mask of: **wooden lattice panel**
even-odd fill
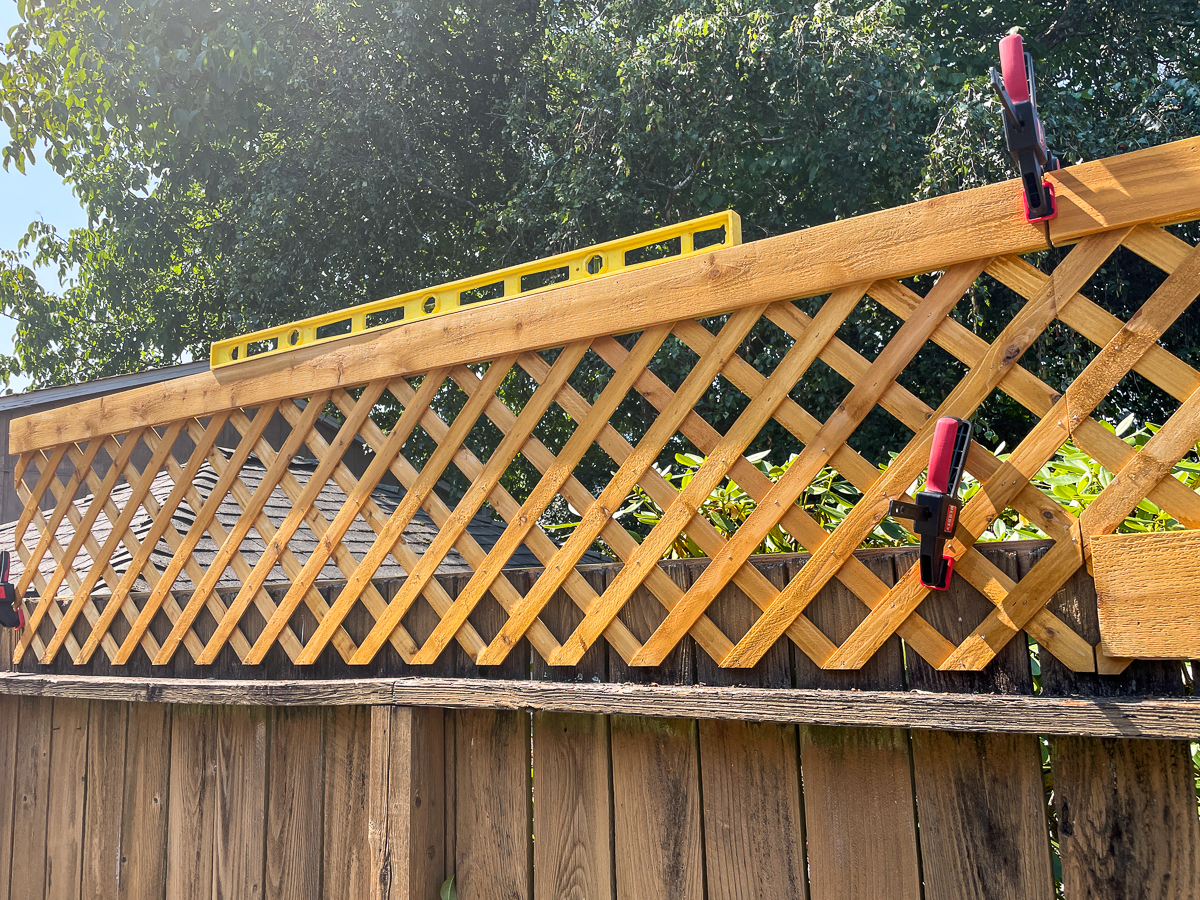
[[[830,226],[864,255],[878,241],[883,259],[829,267],[786,281],[741,277],[768,249],[804,249],[804,233],[662,267],[619,291],[643,294],[648,310],[601,318],[576,287],[468,314],[459,331],[401,330],[231,385],[206,374],[172,406],[169,385],[65,411],[54,435],[43,417],[15,423],[12,442],[23,451],[15,475],[26,506],[15,532],[30,623],[17,649],[49,662],[64,649],[79,664],[101,650],[114,664],[126,664],[139,647],[156,664],[168,663],[181,645],[197,664],[210,664],[227,644],[245,664],[258,664],[277,643],[295,664],[313,664],[329,646],[349,664],[366,664],[389,643],[407,664],[432,664],[455,640],[480,665],[499,665],[523,638],[551,665],[572,666],[602,638],[630,665],[658,665],[687,636],[724,667],[750,667],[785,637],[822,668],[861,668],[892,634],[939,669],[981,669],[1022,630],[1075,671],[1118,671],[1127,661],[1105,657],[1045,607],[1052,596],[1088,559],[1090,538],[1113,531],[1147,497],[1187,527],[1200,528],[1200,498],[1168,473],[1200,438],[1200,374],[1158,342],[1200,292],[1200,251],[1152,223],[1200,215],[1200,142],[1175,146],[1171,189],[1147,186],[1142,153],[1061,174],[1058,243],[1078,242],[1047,272],[1021,257],[1045,242],[1044,234],[1020,221],[1015,183]],[[996,608],[957,646],[917,612],[927,595],[914,567],[890,587],[851,554],[924,470],[936,418],[969,417],[997,390],[1025,408],[1037,422],[1003,462],[975,443],[966,468],[981,483],[947,548],[956,570]],[[1093,410],[1133,370],[1182,404],[1139,452],[1092,418]],[[1068,439],[1115,476],[1079,518],[1029,482]],[[1161,284],[1126,323],[1087,297],[1094,274],[1122,246],[1164,272]],[[1038,524],[1055,545],[1018,583],[972,547],[1008,508]],[[1022,353],[1057,322],[1095,346],[1091,361],[1061,393],[1021,366]],[[985,274],[1026,301],[990,343],[949,315]],[[931,343],[960,362],[966,374],[934,408],[901,384],[901,373]],[[826,465],[842,473],[864,496],[828,533],[797,501]],[[836,645],[804,612],[834,578],[861,600],[868,613],[849,638]],[[877,407],[915,433],[883,473],[850,445],[856,431]],[[772,529],[781,529],[813,556],[782,590],[748,562]],[[757,501],[757,508],[728,540],[697,512],[712,490],[730,479]],[[862,354],[838,333],[862,303],[894,315],[897,328],[873,359]],[[788,432],[804,449],[775,483],[745,457],[767,425]],[[819,361],[850,385],[823,421],[794,398]],[[760,611],[745,634],[727,634],[705,615],[707,607],[732,584]],[[683,535],[712,561],[686,590],[666,576],[657,561]],[[641,589],[659,600],[665,616],[649,638],[640,642],[621,620],[622,607]],[[664,448],[678,443],[700,450],[705,461],[682,489],[652,467]],[[640,542],[613,516],[637,487],[665,511]],[[625,564],[600,595],[577,569],[598,540]],[[979,231],[965,249],[950,227],[974,201],[993,211],[996,233]],[[736,393],[738,412],[723,434],[696,410],[714,390]],[[568,634],[555,634],[539,616],[561,591],[581,610],[581,622]],[[523,593],[504,570],[518,548],[533,554],[545,569]],[[474,573],[452,598],[434,575],[452,550]],[[575,469],[597,446],[610,463],[608,482],[591,492]],[[508,616],[496,635],[481,636],[469,618],[481,602],[496,603]],[[494,546],[482,546],[467,526],[489,508],[506,524]],[[561,544],[544,526],[548,509],[579,510],[577,526]],[[372,580],[386,561],[408,573],[395,596],[382,597]],[[775,334],[779,356],[769,366],[746,352],[748,335]],[[423,513],[439,531],[419,553],[405,530]],[[664,354],[692,364],[677,386],[656,375]],[[503,475],[518,465],[533,474],[520,500],[501,485]],[[346,499],[331,518],[317,508],[317,494],[333,482]],[[437,617],[430,634],[418,642],[406,623],[416,608]],[[354,555],[342,539],[365,522],[374,538],[368,551]],[[395,508],[381,508],[375,490],[385,479],[404,488]],[[265,514],[268,498],[281,490],[291,507],[281,522]],[[651,412],[636,427],[613,418],[632,401]],[[331,562],[343,577],[329,601],[317,586]],[[252,491],[240,474],[251,453],[266,470]],[[552,449],[544,423],[569,420],[569,437]],[[437,490],[453,473],[467,488],[451,503]],[[361,606],[371,627],[352,638],[346,618]],[[291,427],[278,447],[263,434],[279,416]],[[288,467],[300,455],[316,463],[303,485]],[[241,512],[228,528],[215,511],[232,500]],[[281,567],[287,591],[271,594],[266,579]],[[194,481],[209,466],[217,482],[202,495]],[[923,297],[911,288],[914,271],[934,284]],[[335,409],[339,427],[323,433],[320,416]],[[233,577],[239,589],[223,600],[216,585]],[[354,468],[348,456],[364,444],[369,462]],[[896,228],[914,230],[911,260]],[[201,539],[216,545],[216,556],[195,557]],[[943,220],[943,253],[927,238]],[[237,435],[232,449],[218,447],[221,433]],[[807,246],[836,246],[834,231]],[[310,537],[302,554],[292,547],[299,533]]]

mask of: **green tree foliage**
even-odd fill
[[[45,141],[47,157],[87,203],[92,229],[64,237],[35,226],[23,252],[6,256],[0,300],[22,322],[10,371],[24,369],[41,385],[175,362],[186,350],[200,357],[212,339],[490,267],[504,252],[478,225],[510,193],[524,162],[506,140],[502,111],[521,81],[525,59],[540,35],[541,11],[530,3],[468,7],[377,3],[199,2],[68,0],[24,5],[25,22],[10,33],[0,101],[12,135],[4,161],[22,167]],[[76,275],[62,297],[47,296],[31,278],[29,263],[57,264]]]
[[[0,73],[0,114],[10,130],[3,162],[20,168],[43,156],[76,190],[88,207],[91,228],[64,235],[35,222],[19,247],[0,251],[0,306],[19,320],[16,351],[0,365],[43,386],[202,357],[214,339],[730,207],[740,211],[750,240],[1012,176],[987,83],[998,38],[1019,27],[1038,63],[1040,100],[1054,145],[1069,164],[1200,133],[1197,44],[1200,9],[1195,0],[1003,2],[984,7],[961,0],[900,4],[742,0],[445,2],[431,0],[19,0],[23,22],[10,32]],[[1133,256],[1118,253],[1088,290],[1116,314],[1128,315],[1159,279]],[[1053,329],[1025,356],[1028,365],[1055,387],[1071,379],[1093,351],[1065,328]],[[1020,300],[984,278],[954,312],[968,327],[992,339]],[[962,373],[957,363],[929,347],[900,380],[933,404]],[[818,362],[792,395],[818,417],[826,415],[850,386]],[[873,357],[898,323],[866,302],[841,332],[860,352]],[[1132,375],[1103,412],[1115,421],[1133,407],[1161,422],[1173,403]],[[854,435],[855,447],[878,463],[908,432],[877,410]],[[1028,425],[1024,412],[997,396],[980,413],[979,432],[997,441],[1018,439]],[[741,395],[720,383],[699,411],[722,432],[745,404]],[[741,353],[765,372],[785,345],[770,325],[753,331]],[[779,464],[798,448],[792,436],[768,426],[752,448]],[[665,382],[678,385],[691,352],[671,339],[655,367]],[[1190,358],[1200,346],[1200,316],[1189,316],[1167,336],[1172,349]],[[618,426],[632,436],[652,413],[633,398],[618,412]],[[58,296],[47,293],[34,276],[38,264],[59,268],[67,286]],[[590,398],[602,387],[603,365],[597,364],[576,386]],[[585,484],[601,478],[609,463],[600,455],[584,460]],[[660,464],[696,449],[681,442],[666,447]],[[515,379],[504,390],[517,403],[531,386]]]

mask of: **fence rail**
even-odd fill
[[[17,591],[36,590],[16,659],[31,649],[46,664],[64,652],[81,665],[100,651],[117,665],[139,652],[162,666],[183,648],[198,665],[212,664],[227,643],[247,666],[259,664],[276,645],[297,665],[314,664],[329,647],[350,665],[367,664],[390,645],[408,665],[433,665],[454,641],[480,666],[499,666],[523,640],[550,666],[576,666],[601,639],[629,666],[657,666],[688,636],[721,668],[753,667],[785,636],[821,669],[860,669],[896,634],[936,670],[981,670],[1023,630],[1074,672],[1120,672],[1130,661],[1111,658],[1046,607],[1053,594],[1088,561],[1090,537],[1111,532],[1147,496],[1187,527],[1200,527],[1200,497],[1168,474],[1200,437],[1200,374],[1158,342],[1200,292],[1200,251],[1159,226],[1200,217],[1200,138],[1057,172],[1060,217],[1045,232],[1020,220],[1018,185],[998,185],[500,304],[308,351],[304,350],[15,421],[11,436],[24,508],[15,546],[25,567]],[[956,571],[994,607],[967,635],[951,639],[928,605],[914,566],[889,585],[852,554],[925,468],[934,421],[941,415],[970,416],[999,390],[1038,420],[1004,462],[974,443],[966,468],[983,486],[962,512],[950,552]],[[1129,372],[1137,372],[1181,405],[1139,452],[1090,416]],[[1029,481],[1068,439],[1115,476],[1079,517]],[[1089,298],[1098,269],[1121,247],[1162,270],[1161,284],[1126,323]],[[1012,507],[1055,542],[1026,577],[1015,581],[973,547],[997,517]],[[1056,322],[1096,347],[1092,360],[1066,389],[1046,383],[1020,364],[1021,355]],[[1024,302],[990,343],[949,315],[983,277],[1006,287]],[[831,532],[796,503],[824,466],[834,466],[863,496]],[[914,433],[883,472],[848,441],[876,408]],[[933,404],[902,383],[905,371],[931,345],[950,355],[966,374]],[[775,585],[750,563],[751,555],[775,528],[789,534],[812,558],[784,585]],[[727,538],[698,513],[710,491],[732,479],[758,502],[754,513]],[[817,596],[834,582],[854,594],[868,612],[852,631],[836,640],[810,616]],[[804,447],[785,474],[773,483],[744,454],[766,426],[781,429]],[[713,562],[685,589],[664,575],[657,561],[684,534]],[[665,511],[660,522],[638,540],[614,516],[637,486]],[[845,327],[850,314],[869,306],[895,327],[878,353],[855,345]],[[694,448],[706,458],[686,487],[670,483],[652,464],[673,442]],[[820,363],[850,384],[826,417],[798,389]],[[576,568],[598,540],[622,561],[622,570],[599,592]],[[638,591],[653,595],[664,611],[649,634],[637,638],[621,614]],[[740,628],[722,627],[707,614],[716,597],[735,585],[748,605]],[[439,586],[437,567],[454,549],[474,572],[454,598]],[[520,547],[537,556],[545,570],[522,591],[503,566]],[[608,481],[593,491],[575,469],[595,445],[612,461]],[[542,525],[553,503],[579,510],[579,523],[561,546]],[[695,410],[718,391],[729,397],[736,414],[723,434]],[[480,545],[466,526],[488,507],[507,524],[494,546]],[[542,616],[560,590],[580,609],[579,621],[557,631]],[[384,598],[372,580],[389,556],[408,574],[394,596]],[[1075,245],[1047,272],[1021,258],[1048,242]],[[416,515],[428,515],[439,533],[421,554],[404,535]],[[376,535],[370,549],[356,557],[341,540],[360,521]],[[499,628],[484,638],[471,617],[492,602],[504,612]],[[514,497],[502,480],[518,464],[534,472],[529,491]],[[336,484],[346,501],[330,519],[315,504],[326,484]],[[386,477],[405,491],[393,510],[382,510],[373,491]],[[316,585],[331,560],[346,580],[329,601]],[[291,510],[278,525],[262,512],[275,490],[285,494]],[[293,426],[281,448],[262,437],[275,414]],[[252,454],[267,470],[252,492],[238,474]],[[297,454],[316,459],[312,476],[302,485],[288,468]],[[691,365],[677,385],[659,376],[667,357]],[[316,426],[330,404],[342,423],[331,441]],[[455,470],[468,487],[451,501],[437,487]],[[418,609],[438,623],[419,641],[408,623]],[[354,472],[344,458],[360,442],[368,447],[370,463]],[[277,565],[291,582],[279,599],[264,584]],[[647,414],[615,425],[615,415],[632,396]],[[241,587],[226,603],[215,587],[230,568]],[[216,471],[216,486],[202,496],[194,480],[205,465]],[[370,629],[352,636],[345,624],[361,608],[370,618]],[[216,436],[230,426],[241,436],[236,449],[220,451]],[[750,353],[750,338],[769,334],[775,355]],[[241,511],[230,527],[215,515],[229,497]],[[193,553],[203,538],[220,548],[203,567]],[[569,418],[569,437],[555,445],[546,426]],[[174,487],[160,500],[150,488],[163,471]],[[371,415],[384,408],[397,412],[384,429]],[[151,560],[161,544],[171,559],[162,569]],[[244,542],[253,532],[263,549],[251,554]],[[181,572],[194,587],[176,599]],[[48,578],[38,566],[46,555],[56,563]],[[291,549],[301,536],[311,553]]]

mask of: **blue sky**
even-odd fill
[[[62,232],[86,225],[86,215],[69,187],[65,186],[48,163],[40,159],[38,163],[27,167],[24,176],[11,166],[7,172],[0,168],[0,247],[12,250],[32,220],[41,219],[55,226]],[[19,21],[15,0],[0,0],[0,44],[4,43],[8,31]],[[6,316],[0,316],[0,350],[11,352],[15,323]],[[54,273],[44,270],[39,274],[44,285],[56,288],[58,283]],[[16,391],[22,390],[28,383],[14,380],[10,385]],[[7,128],[1,127],[0,140],[7,141]]]

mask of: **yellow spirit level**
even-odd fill
[[[591,279],[741,243],[740,218],[731,210],[563,254],[332,312],[213,343],[211,347],[210,366],[214,369],[378,329],[394,327],[430,317],[450,313],[464,307],[491,304],[573,282]]]

